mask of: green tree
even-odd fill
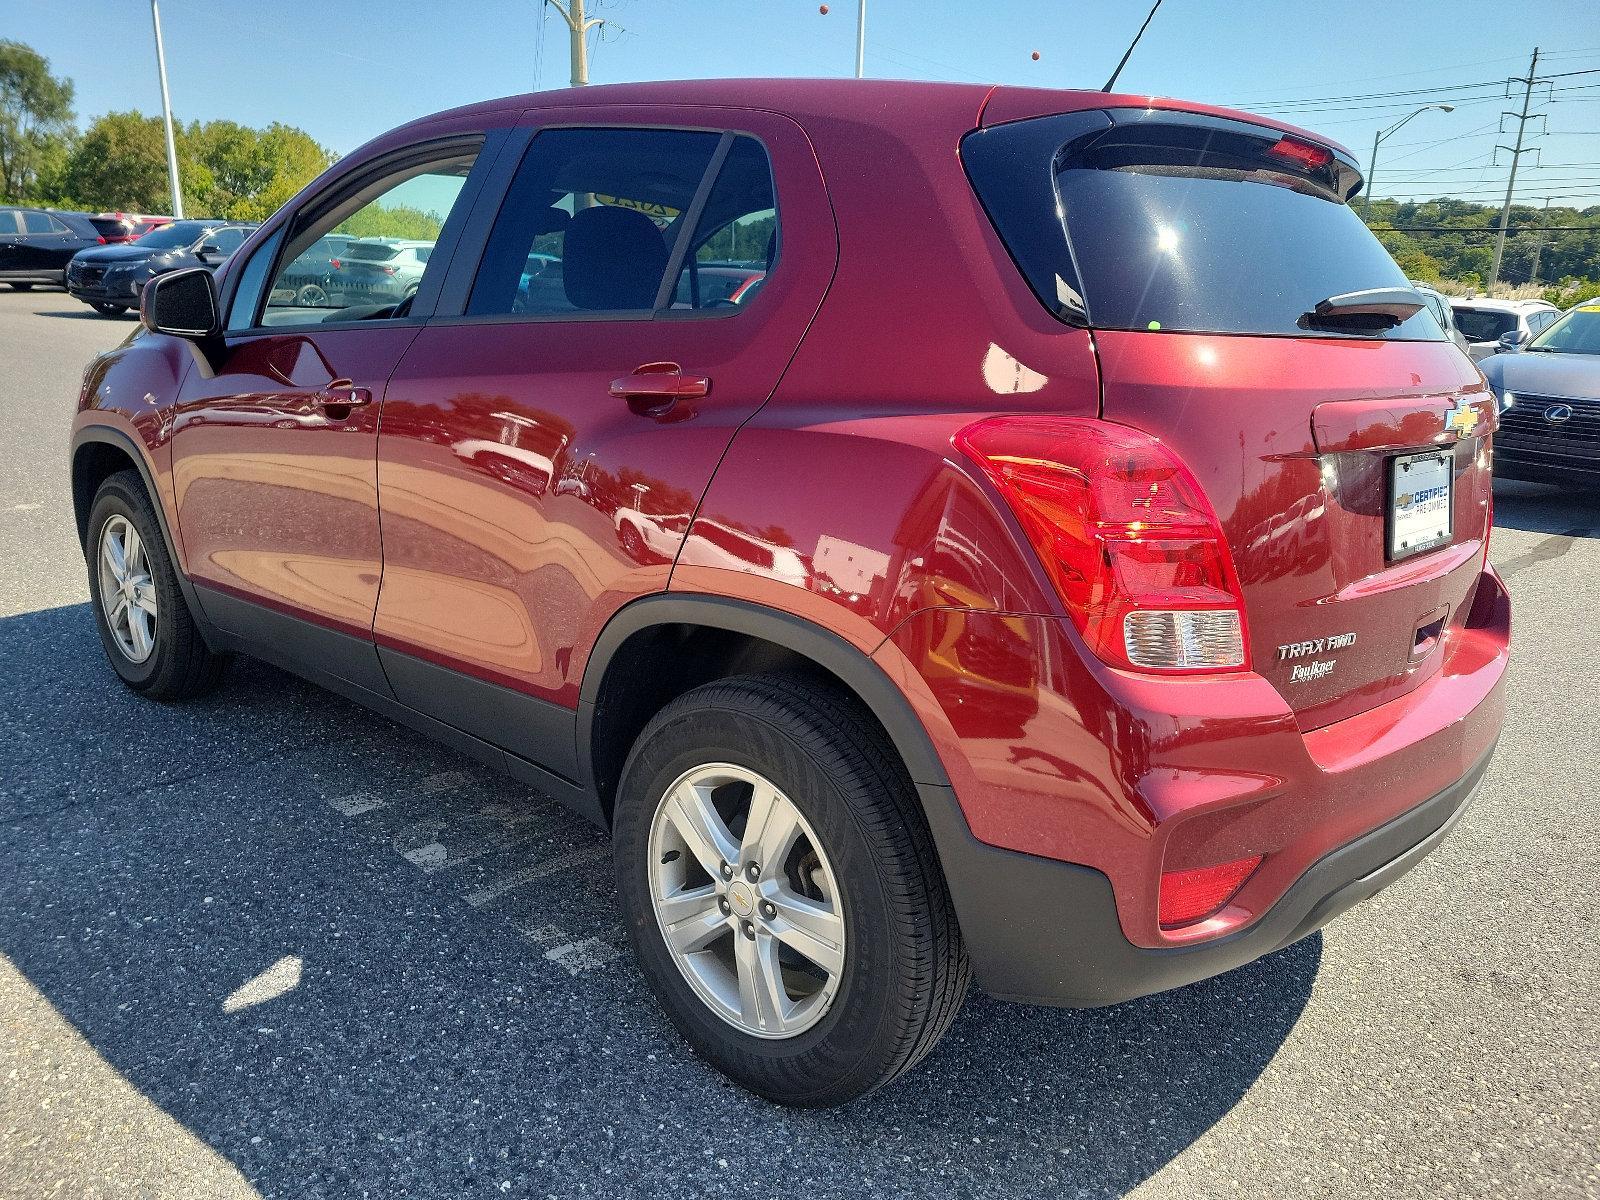
[[[163,213],[171,206],[162,121],[136,112],[113,112],[97,118],[80,138],[62,173],[62,191],[84,208]],[[179,162],[186,206],[195,205],[213,186],[208,173],[185,154],[185,147],[179,143]]]
[[[54,177],[59,176],[74,129],[74,86],[70,80],[51,76],[48,61],[20,41],[0,40],[0,198],[22,201],[42,199],[42,187],[54,186]]]
[[[276,123],[260,131],[227,120],[190,124],[182,137],[188,154],[208,171],[212,185],[200,204],[208,214],[239,220],[263,220],[334,162],[335,156],[300,129]]]

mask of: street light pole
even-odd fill
[[[171,195],[172,215],[175,219],[183,219],[184,215],[172,117],[160,20],[157,0],[151,0],[151,5],[164,123],[166,151]]]
[[[867,0],[858,0],[858,11],[855,76],[859,79],[864,77],[864,55]]]
[[[1454,111],[1454,106],[1447,104],[1429,104],[1420,107],[1387,129],[1375,133],[1365,185],[1363,208],[1363,213],[1370,213],[1370,207],[1374,193],[1373,186],[1377,153],[1380,143],[1414,118],[1424,112],[1436,109],[1447,113]]]

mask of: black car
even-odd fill
[[[183,268],[205,267],[213,270],[243,243],[256,226],[209,220],[182,220],[156,229],[133,242],[84,250],[73,257],[68,265],[66,283],[68,291],[103,315],[116,316],[137,305],[145,283],[154,276]]]
[[[309,308],[329,307],[328,287],[338,259],[355,239],[352,235],[332,233],[323,236],[285,268],[277,281],[271,303]]]
[[[102,245],[122,232],[122,223],[114,219],[93,217],[84,213],[9,206],[0,208],[0,279],[18,291],[27,291],[37,284],[63,285],[67,264],[80,251]]]

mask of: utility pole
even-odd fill
[[[1511,163],[1506,194],[1497,228],[1497,234],[1490,275],[1486,290],[1492,289],[1498,281],[1501,267],[1516,176],[1521,154],[1525,152],[1523,146],[1526,124],[1531,118],[1529,111],[1532,90],[1538,79],[1536,74],[1539,51],[1537,46],[1532,54],[1528,77],[1514,77],[1507,83],[1524,82],[1524,95],[1520,114],[1502,112],[1502,119],[1507,116],[1516,117],[1518,124],[1517,135],[1514,147],[1497,146],[1497,149],[1507,149],[1511,154]]]
[[[587,37],[589,30],[605,24],[604,18],[585,16],[584,0],[544,0],[548,5],[557,11],[569,27],[571,47],[571,87],[580,87],[588,84],[588,60]]]
[[[1548,210],[1552,198],[1547,197],[1542,207],[1540,227],[1537,239],[1534,246],[1530,276],[1530,285],[1538,283],[1538,279],[1540,260],[1544,235],[1544,226],[1548,224]]]
[[[180,220],[184,218],[179,171],[175,145],[174,129],[169,95],[163,42],[157,0],[151,0],[151,4],[165,132],[165,140],[171,196],[172,216]]]

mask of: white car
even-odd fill
[[[1552,324],[1561,314],[1557,307],[1542,300],[1504,300],[1483,298],[1450,301],[1457,327],[1467,340],[1467,351],[1474,363],[1500,351],[1502,337],[1513,334],[1517,335],[1516,345],[1523,344]]]

